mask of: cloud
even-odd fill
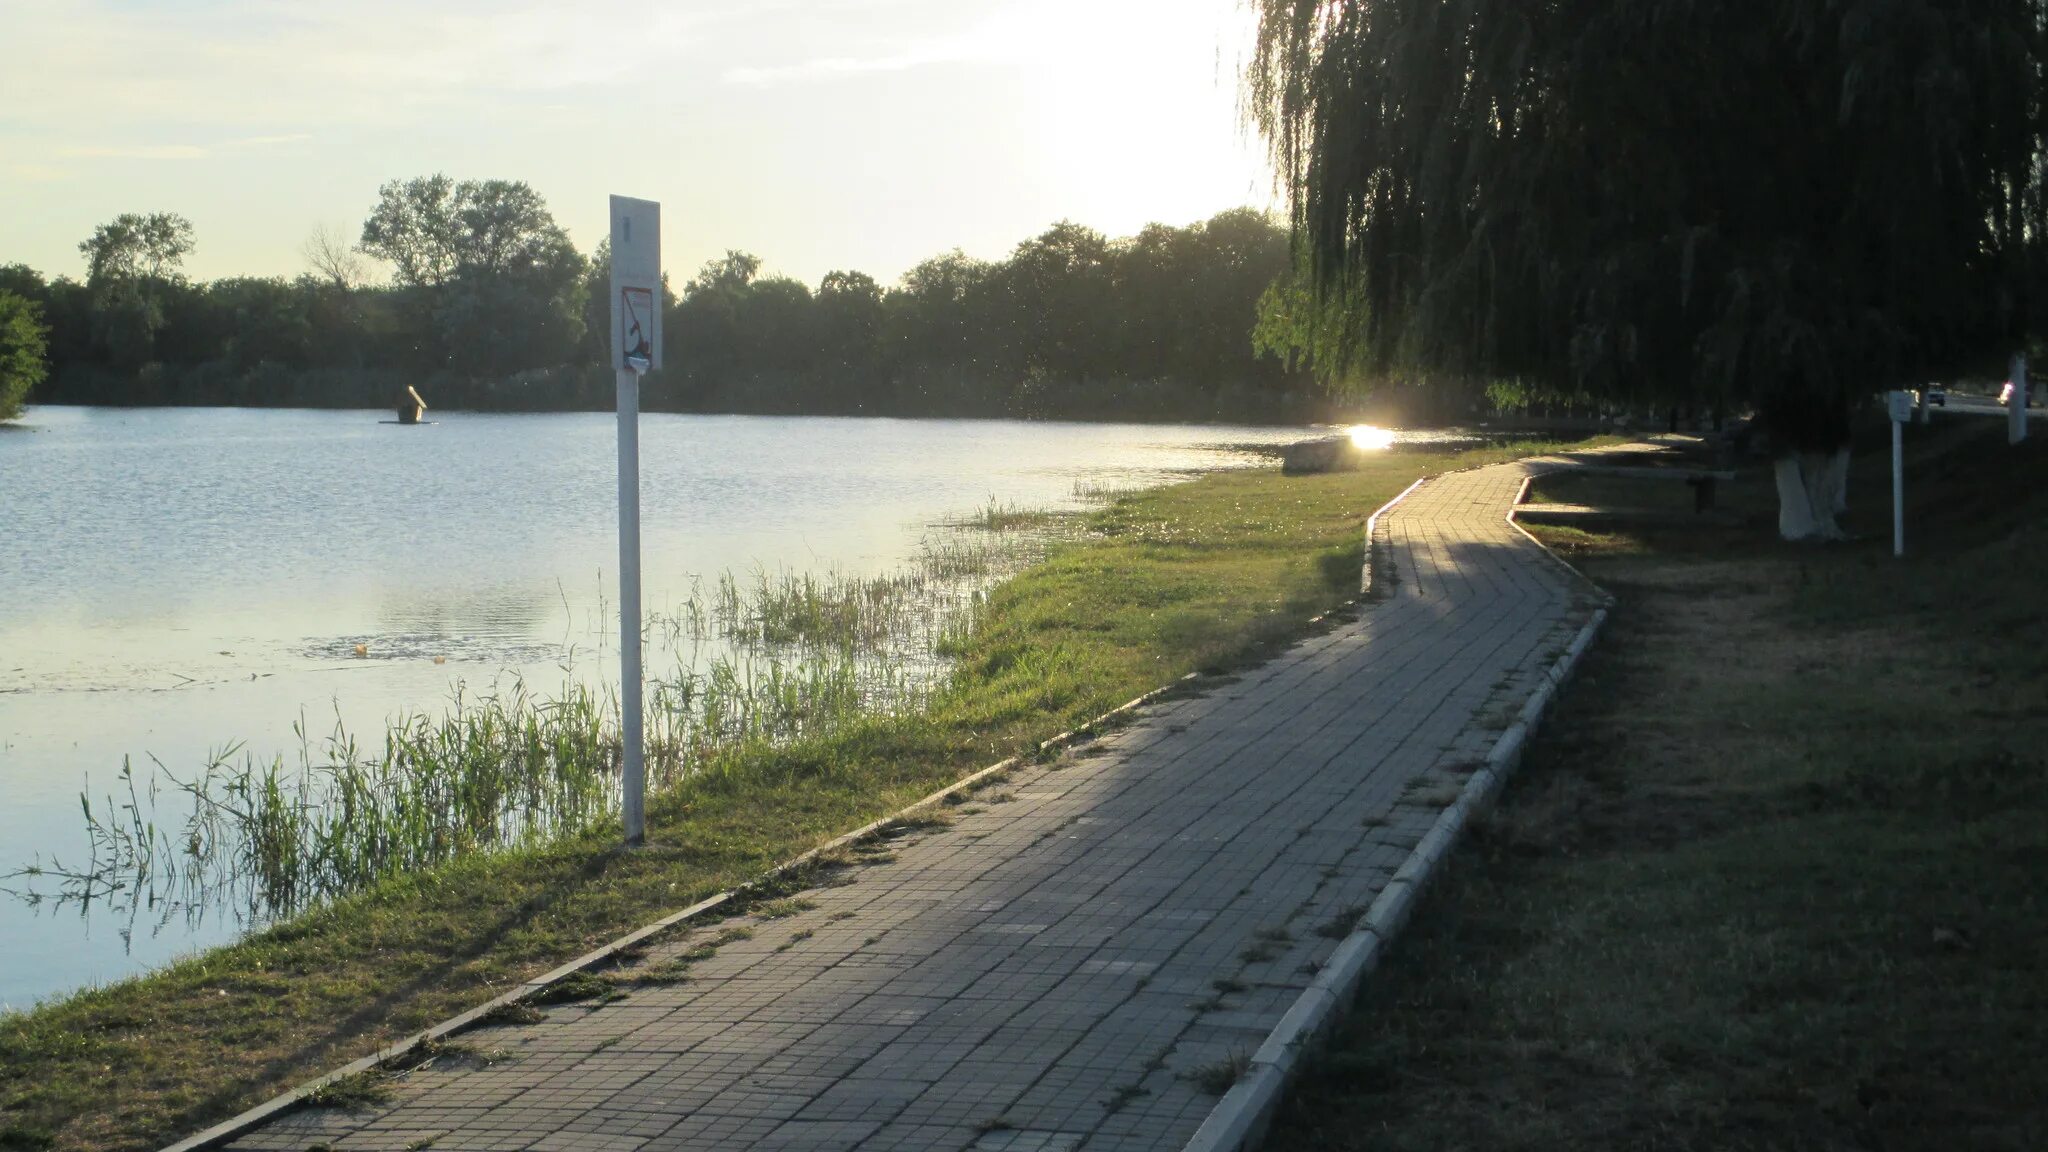
[[[862,54],[838,53],[806,57],[789,62],[727,68],[720,76],[723,83],[759,87],[796,83],[813,83],[880,74],[896,73],[927,67],[989,59],[1017,53],[1022,47],[1014,11],[999,10],[958,34],[938,37],[927,36],[892,42],[885,38],[867,37],[874,42],[872,50]],[[782,45],[764,44],[764,49],[785,50]]]
[[[34,163],[20,163],[9,166],[8,175],[16,180],[35,183],[48,183],[67,179],[72,175],[68,170],[49,165]]]
[[[211,155],[209,149],[187,144],[166,145],[108,146],[68,146],[58,150],[61,157],[77,159],[134,159],[158,161],[176,161],[201,159]]]
[[[224,142],[219,146],[226,150],[255,150],[311,141],[314,137],[308,133],[291,133],[289,134],[245,137]]]
[[[973,58],[973,54],[964,51],[946,52],[927,51],[866,58],[840,57],[819,58],[788,65],[732,68],[723,73],[722,78],[726,83],[756,86],[766,86],[780,83],[819,81],[870,74],[896,72],[937,64],[959,62]]]
[[[308,133],[289,133],[234,138],[207,145],[188,144],[67,145],[57,149],[56,155],[66,159],[166,161],[172,162],[202,160],[225,154],[234,154],[271,149],[311,141],[314,137]],[[17,174],[36,165],[21,165],[14,168]]]
[[[869,51],[820,53],[790,61],[728,68],[719,75],[725,83],[760,87],[781,84],[817,83],[942,65],[994,61],[1047,61],[1072,56],[1075,43],[1117,32],[1131,33],[1131,43],[1153,43],[1182,34],[1175,21],[1158,19],[1158,6],[1173,0],[987,0],[956,34],[888,37],[867,31],[873,27],[928,30],[937,21],[958,22],[964,14],[958,5],[942,6],[923,0],[910,4],[854,0],[840,7],[847,19],[832,27],[838,37],[835,49],[849,39],[869,40]],[[791,53],[788,38],[758,41],[760,50],[787,58]],[[899,11],[893,21],[877,21],[872,8],[909,6],[916,11]],[[1206,23],[1190,22],[1202,35],[1209,31]],[[828,23],[814,18],[810,25],[815,32]]]
[[[405,124],[448,111],[524,100],[529,94],[603,92],[652,83],[671,73],[677,59],[698,44],[707,21],[735,18],[723,10],[646,4],[645,0],[588,0],[572,7],[541,0],[446,0],[428,5],[407,0],[199,0],[191,4],[139,6],[107,0],[61,0],[16,6],[0,1],[0,43],[23,45],[22,59],[0,70],[0,106],[62,109],[53,120],[96,128],[92,135],[117,136],[145,126],[195,125],[249,131],[248,140],[278,122],[316,127]]]
[[[783,63],[728,68],[720,75],[724,83],[754,86],[817,82],[868,75],[902,72],[918,68],[988,59],[1005,54],[1019,46],[1008,21],[990,18],[953,36],[913,38],[906,43],[878,42],[870,53],[820,55]]]

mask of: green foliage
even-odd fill
[[[642,401],[649,410],[1293,419],[1317,417],[1304,371],[1256,355],[1249,339],[1260,294],[1289,264],[1285,229],[1262,213],[1238,209],[1183,228],[1154,224],[1120,240],[1061,222],[993,263],[954,252],[920,263],[892,287],[856,270],[832,270],[815,287],[768,271],[759,257],[736,250],[708,263],[663,303],[669,370],[648,376]],[[317,233],[307,244],[308,273],[296,279],[234,278],[195,285],[175,276],[169,256],[153,265],[136,248],[116,264],[137,274],[94,287],[0,266],[0,285],[41,303],[50,322],[50,402],[138,404],[210,403],[382,407],[403,384],[418,384],[438,410],[608,407],[609,246],[581,257],[526,184],[431,177],[385,184],[362,229],[360,250],[390,263],[394,283],[370,288],[338,239]]]
[[[1036,415],[1120,412],[1188,416],[1275,411],[1304,379],[1289,364],[1259,361],[1249,340],[1261,292],[1289,266],[1285,231],[1260,212],[1234,210],[1183,228],[1151,224],[1134,237],[1115,239],[1068,221],[1020,243],[1004,261],[988,262],[954,251],[919,263],[889,290],[860,272],[832,271],[813,293],[793,281],[763,274],[760,260],[731,251],[690,280],[666,330],[679,354],[667,385],[693,405],[746,407],[752,410]]]
[[[1788,441],[1817,448],[1843,442],[1850,401],[2036,329],[2044,222],[2042,69],[2048,50],[2042,6],[2021,0],[1796,0],[1763,10],[1676,0],[1580,0],[1534,7],[1509,0],[1263,0],[1248,95],[1288,186],[1309,294],[1328,311],[1292,307],[1294,342],[1331,374],[1427,371],[1469,380],[1517,379],[1560,392],[1631,401],[1750,404]]]
[[[19,417],[29,392],[44,380],[47,332],[38,303],[0,288],[0,421]]]
[[[586,314],[581,298],[587,266],[538,193],[524,182],[495,180],[457,182],[439,174],[381,186],[378,203],[364,224],[360,250],[391,262],[399,288],[417,293],[433,314],[441,368],[472,377],[497,376],[563,363],[580,346]]]
[[[1328,387],[1363,392],[1374,382],[1374,374],[1353,337],[1364,305],[1357,293],[1340,290],[1323,294],[1298,266],[1276,277],[1261,296],[1251,340],[1257,353],[1278,358],[1289,368],[1312,369]]]
[[[96,228],[92,236],[78,245],[88,262],[88,283],[97,286],[111,282],[146,280],[160,281],[175,278],[183,259],[194,247],[193,227],[189,220],[174,213],[127,214]]]
[[[88,264],[88,285],[93,305],[93,338],[108,363],[132,372],[155,359],[157,336],[164,327],[167,298],[184,286],[180,266],[194,244],[192,223],[172,213],[128,214],[97,227],[92,236],[78,245]]]

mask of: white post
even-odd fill
[[[621,771],[623,835],[628,846],[645,842],[645,737],[641,615],[641,571],[638,426],[640,376],[662,366],[660,235],[659,204],[615,195],[611,199],[611,351],[617,386],[621,665]]]
[[[2010,395],[2008,399],[2008,432],[2009,444],[2016,445],[2026,439],[2028,428],[2028,418],[2027,405],[2029,390],[2027,379],[2027,361],[2024,353],[2014,353],[2010,366]]]
[[[1891,423],[1892,445],[1892,482],[1894,513],[1894,557],[1904,557],[1903,462],[1903,426],[1913,418],[1913,397],[1907,391],[1892,391],[1888,397],[1888,406]]]
[[[1892,425],[1892,450],[1894,517],[1894,557],[1903,557],[1904,551],[1903,476],[1902,423],[1894,421]]]
[[[623,824],[627,844],[639,845],[645,841],[644,804],[645,785],[642,653],[638,435],[639,373],[629,368],[617,371],[618,473],[620,588]]]

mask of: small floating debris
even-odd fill
[[[366,658],[368,655],[368,645],[364,643],[359,643],[354,646],[353,651],[354,655],[359,658]]]

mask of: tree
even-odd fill
[[[678,299],[663,280],[663,315],[672,368],[642,383],[649,406],[766,412],[1177,417],[1280,415],[1273,401],[1300,378],[1281,365],[1258,362],[1246,337],[1261,290],[1289,262],[1287,233],[1259,212],[1237,211],[1183,227],[1151,224],[1137,237],[1114,241],[1076,224],[1058,224],[992,263],[954,252],[918,264],[889,290],[861,271],[833,270],[813,287],[765,270],[761,258],[735,250],[705,264]],[[523,185],[428,178],[385,185],[357,251],[320,229],[302,247],[308,270],[295,279],[231,277],[199,284],[177,275],[178,242],[147,252],[139,216],[100,232],[99,289],[16,265],[0,266],[0,287],[39,303],[48,326],[49,403],[374,404],[393,378],[433,377],[444,407],[587,407],[604,403],[610,302],[608,241],[586,258],[572,252],[537,196]],[[362,264],[372,253],[392,265],[390,283],[367,283]]]
[[[14,263],[0,265],[0,292],[8,292],[34,302],[42,303],[47,301],[49,287],[44,277],[34,269],[24,264]]]
[[[0,291],[0,420],[12,420],[21,414],[29,392],[45,379],[46,330],[38,303],[10,291]]]
[[[454,276],[460,243],[455,234],[455,182],[443,174],[403,181],[390,181],[380,187],[377,204],[361,229],[358,250],[393,264],[395,281],[406,286],[438,286]]]
[[[899,287],[885,298],[895,306],[905,358],[927,359],[956,368],[981,355],[989,355],[987,325],[989,309],[983,306],[980,298],[988,295],[993,266],[957,250],[925,260],[903,274]]]
[[[1103,354],[1109,345],[1110,247],[1102,233],[1070,221],[1060,221],[1043,233],[1018,245],[1007,262],[995,271],[993,288],[1007,298],[1011,351],[1022,364],[1027,382],[1054,379],[1077,381],[1110,374]]]
[[[1290,269],[1289,241],[1285,228],[1273,218],[1251,209],[1235,209],[1182,228],[1153,223],[1115,246],[1114,268],[1123,346],[1120,368],[1126,375],[1170,378],[1214,389],[1233,384],[1273,385],[1288,379],[1286,366],[1257,368],[1247,362],[1248,336],[1257,320],[1256,303],[1271,284]]]
[[[471,376],[487,376],[563,364],[574,355],[584,330],[583,288],[589,265],[550,214],[542,197],[524,182],[495,180],[457,182],[438,174],[381,186],[377,204],[363,225],[359,250],[392,263],[399,286],[420,292],[435,316],[441,364]]]
[[[1781,532],[1789,538],[1834,535],[1852,411],[1874,392],[2021,338],[2036,321],[2028,279],[2042,233],[2044,11],[2034,0],[1790,0],[1763,8],[1685,0],[1573,0],[1534,6],[1509,0],[1258,0],[1259,36],[1248,78],[1250,102],[1288,188],[1306,298],[1287,299],[1294,347],[1309,350],[1325,375],[1349,367],[1372,379],[1416,374],[1453,387],[1511,377],[1534,387],[1631,404],[1725,404],[1752,409],[1780,449]]]
[[[695,278],[688,282],[685,291],[686,297],[704,292],[736,292],[749,287],[761,271],[762,262],[759,257],[737,250],[728,250],[725,256],[707,263]]]
[[[362,258],[349,245],[341,233],[323,224],[315,227],[302,244],[301,252],[311,274],[344,295],[361,288],[369,281]]]
[[[157,336],[164,326],[166,298],[183,283],[181,261],[194,248],[194,232],[190,221],[174,213],[129,214],[99,226],[79,247],[88,264],[87,285],[94,299],[95,339],[107,361],[121,368],[135,370],[155,358]]]
[[[194,230],[190,221],[174,213],[129,214],[97,227],[92,236],[78,245],[88,262],[88,283],[97,286],[103,283],[144,280],[163,281],[177,277],[182,260],[194,247]]]
[[[836,390],[842,394],[848,391],[874,392],[881,384],[881,331],[883,316],[883,293],[877,281],[863,272],[834,270],[824,276],[814,299],[819,316],[816,330],[825,368],[833,374]]]
[[[707,396],[717,387],[732,384],[745,370],[741,313],[747,295],[762,265],[760,258],[731,249],[723,257],[706,263],[697,275],[688,281],[666,334],[695,396]]]

